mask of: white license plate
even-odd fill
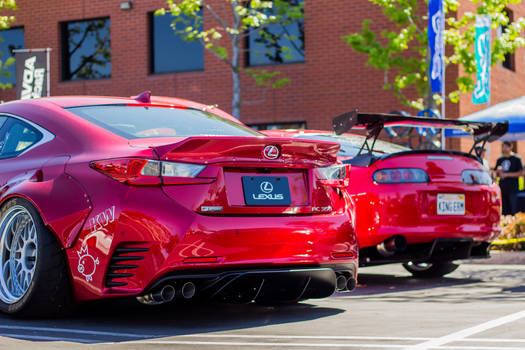
[[[437,215],[465,215],[465,194],[438,194],[437,199]]]

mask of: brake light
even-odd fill
[[[383,184],[408,183],[425,183],[429,181],[429,178],[427,174],[424,170],[415,168],[401,168],[397,169],[382,169],[377,171],[373,174],[373,178],[375,182]]]
[[[349,185],[350,165],[336,165],[328,167],[318,168],[317,167],[319,182],[324,185],[334,187],[346,187]]]
[[[462,173],[462,179],[465,184],[491,185],[493,181],[492,180],[491,176],[486,171],[478,170],[464,170]]]
[[[132,185],[145,186],[151,186],[165,184],[180,184],[203,183],[210,183],[215,179],[209,178],[195,178],[206,166],[204,165],[170,162],[136,158],[121,158],[115,159],[95,161],[90,164],[92,168],[120,182]]]

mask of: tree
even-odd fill
[[[342,37],[355,51],[368,55],[367,65],[372,66],[384,72],[384,89],[390,89],[405,105],[418,109],[433,107],[441,102],[441,96],[437,94],[432,95],[429,91],[429,83],[427,72],[429,64],[427,30],[428,23],[427,0],[368,0],[380,7],[383,13],[396,27],[391,30],[382,30],[379,35],[370,28],[371,20],[363,21],[361,33],[353,33]],[[522,2],[519,0],[470,0],[476,7],[476,13],[467,12],[459,19],[457,15],[461,5],[459,0],[444,0],[446,24],[445,39],[447,50],[453,53],[444,59],[447,66],[454,65],[461,67],[456,82],[456,89],[448,94],[448,98],[456,104],[459,100],[460,93],[472,92],[475,86],[474,79],[476,68],[474,44],[475,40],[475,22],[476,14],[490,15],[492,19],[492,28],[501,34],[492,35],[492,66],[497,65],[505,60],[505,56],[512,53],[517,49],[525,46],[525,40],[520,36],[525,24],[525,19],[520,18],[510,22],[506,8],[509,5]],[[414,88],[418,97],[413,97]]]
[[[10,57],[5,60],[0,59],[0,75],[5,76],[9,76],[10,72],[7,71],[8,67],[14,64],[14,57]],[[11,23],[14,23],[15,17],[11,15],[0,15],[0,30],[4,30],[9,28]],[[6,10],[15,10],[17,9],[16,5],[15,0],[0,0],[0,13]],[[9,84],[0,83],[0,89],[5,89],[13,86]],[[0,57],[5,53],[0,52]],[[0,37],[0,41],[4,41],[1,39]]]
[[[242,70],[241,59],[241,53],[250,51],[250,47],[245,47],[244,41],[252,35],[259,35],[259,43],[263,43],[264,51],[260,52],[277,64],[282,57],[290,54],[290,48],[279,44],[279,37],[268,30],[273,26],[286,26],[303,18],[303,2],[295,0],[275,0],[271,1],[255,0],[218,0],[214,1],[204,0],[167,0],[168,10],[160,9],[156,11],[155,15],[164,15],[168,11],[174,18],[172,26],[175,33],[188,41],[198,41],[216,57],[222,61],[231,69],[233,86],[232,113],[235,117],[240,118],[241,112],[241,80],[240,75]],[[254,78],[257,85],[268,87],[277,87],[285,85],[290,79],[279,78],[279,72],[269,72],[265,70],[246,69],[247,73]],[[285,31],[282,36],[286,37],[292,43],[296,38]],[[204,13],[208,15],[206,25],[202,26]]]

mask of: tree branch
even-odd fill
[[[233,69],[235,69],[232,62],[225,58],[224,58],[210,48],[208,48],[207,49],[206,44],[202,38],[199,38],[199,40],[204,48],[210,52],[215,56],[224,62],[228,65]]]
[[[218,15],[208,3],[204,2],[203,3],[204,6],[211,14],[220,24],[229,36],[230,36],[231,39],[232,37],[231,33],[229,33],[228,28],[229,28],[226,22],[219,16]]]

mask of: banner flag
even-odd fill
[[[429,13],[428,34],[428,38],[430,53],[430,64],[429,69],[432,92],[442,93],[443,75],[444,75],[443,68],[444,64],[443,63],[444,55],[443,51],[444,47],[443,43],[444,37],[443,19],[444,13],[442,0],[429,0]]]
[[[17,99],[31,99],[45,96],[49,96],[48,85],[48,76],[47,72],[48,66],[48,49],[28,50],[14,50],[15,63],[16,67],[16,79]]]
[[[490,103],[490,82],[491,60],[491,17],[488,15],[476,15],[475,38],[475,56],[476,62],[477,80],[473,94],[472,100],[474,104]]]

